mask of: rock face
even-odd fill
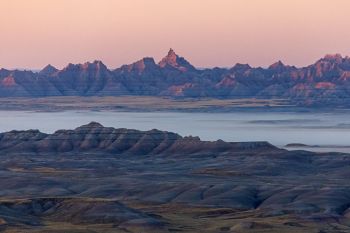
[[[221,141],[205,142],[196,137],[182,137],[176,134],[157,130],[143,131],[107,128],[96,122],[91,123],[72,130],[60,130],[52,134],[45,134],[35,130],[9,132],[0,134],[0,232],[151,232],[201,232],[205,233],[218,232],[350,232],[350,186],[348,178],[350,174],[350,155],[335,153],[315,153],[304,151],[290,151],[279,149],[265,142],[231,143]]]
[[[328,55],[309,66],[301,68],[286,65],[279,61],[266,68],[253,68],[246,64],[238,64],[229,69],[224,68],[204,69],[197,69],[184,58],[176,54],[171,48],[167,55],[157,64],[153,58],[146,57],[132,64],[123,66],[114,70],[110,70],[100,61],[88,62],[84,64],[69,64],[61,71],[50,65],[38,72],[0,69],[0,96],[7,97],[70,96],[109,96],[132,95],[143,95],[185,97],[244,98],[276,98],[287,99],[292,103],[300,105],[327,106],[349,106],[350,88],[350,58],[339,55]]]
[[[19,131],[13,131],[0,134],[0,151],[7,152],[25,152],[46,153],[69,152],[95,152],[113,154],[126,154],[137,155],[160,154],[185,154],[223,152],[248,149],[278,149],[266,142],[227,143],[222,141],[210,142],[202,141],[196,137],[182,137],[177,134],[160,130],[141,131],[129,129],[119,129],[104,127],[100,124],[95,122],[90,123],[79,127],[73,130],[59,130],[52,134],[44,134],[37,130]]]
[[[175,69],[184,72],[190,71],[194,71],[195,69],[195,67],[190,64],[187,60],[182,57],[179,57],[175,52],[173,49],[170,49],[166,57],[165,57],[159,62],[159,66],[162,68]]]
[[[59,70],[57,69],[53,66],[50,64],[46,66],[39,72],[40,75],[49,76],[53,74]]]

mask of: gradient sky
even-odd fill
[[[345,0],[0,0],[0,26],[1,32],[0,47],[0,67],[11,68],[40,68],[50,63],[62,69],[68,62],[77,63],[99,59],[112,69],[146,56],[153,56],[157,61],[166,54],[170,47],[198,67],[231,66],[238,62],[250,64],[254,66],[266,66],[278,60],[291,65],[302,66],[310,64],[327,53],[339,53],[350,56],[350,0]]]

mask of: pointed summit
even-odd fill
[[[171,47],[170,50],[168,52],[167,56],[166,56],[160,61],[159,66],[164,67],[168,65],[175,67],[178,65],[177,62],[177,61],[179,57]]]
[[[177,56],[175,52],[171,47],[168,52],[168,56]]]
[[[183,72],[196,70],[194,66],[193,66],[184,58],[177,55],[174,50],[170,48],[170,49],[167,55],[159,62],[159,66],[162,68],[170,68],[179,70]]]
[[[279,61],[276,62],[269,66],[268,69],[271,70],[279,72],[282,72],[288,70],[286,69],[291,67],[284,65],[284,63],[283,62],[279,60]]]
[[[108,69],[106,65],[100,60],[96,60],[92,63],[100,70],[100,69],[104,70]]]
[[[50,64],[49,64],[43,68],[39,73],[39,74],[44,75],[50,75],[58,71],[58,69],[57,69],[53,66]]]
[[[269,66],[269,69],[275,69],[285,67],[285,66],[282,61],[280,61],[280,60],[276,62]]]

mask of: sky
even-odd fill
[[[311,64],[326,54],[339,53],[343,55],[350,55],[350,0],[345,0],[0,0],[0,68],[16,68],[39,69],[50,63],[60,69],[70,63],[83,63],[87,61],[101,60],[110,68],[116,68],[124,64],[128,64],[147,56],[154,57],[158,62],[171,47],[180,55],[184,57],[197,67],[230,67],[237,63],[248,63],[252,65],[265,67],[279,60],[291,65],[304,66]]]

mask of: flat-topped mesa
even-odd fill
[[[312,65],[308,66],[311,67],[313,67],[317,69],[322,69],[325,71],[329,71],[334,73],[334,71],[338,72],[339,71],[349,71],[350,69],[350,57],[347,56],[343,57],[342,55],[338,54],[330,54],[326,55],[317,61]]]
[[[60,71],[63,72],[76,72],[91,71],[95,72],[96,71],[109,71],[107,67],[103,62],[99,60],[96,60],[92,62],[86,62],[82,64],[74,64],[70,63]]]
[[[108,70],[107,66],[100,60],[95,60],[95,61],[91,63],[89,62],[88,62],[84,64],[83,63],[83,67],[86,67],[87,69],[96,70],[104,70],[102,71]]]
[[[246,71],[250,69],[252,69],[252,67],[248,64],[237,63],[229,70],[234,71]]]
[[[13,131],[0,134],[0,152],[29,153],[48,153],[83,152],[115,154],[144,155],[156,154],[173,155],[177,154],[182,155],[186,155],[200,153],[204,154],[209,153],[213,153],[232,152],[244,150],[278,150],[277,148],[266,142],[232,143],[221,141],[210,142],[202,141],[197,137],[182,137],[175,133],[153,129],[148,131],[142,131],[130,129],[105,127],[95,121],[79,127],[73,130],[59,130],[52,134],[46,134],[42,133],[37,130],[19,131]]]
[[[83,128],[90,129],[98,128],[102,128],[105,127],[101,124],[97,122],[93,121],[88,124],[84,125],[83,125],[77,128],[76,129],[76,130],[81,129],[85,129]]]
[[[328,54],[324,56],[325,57],[320,60],[333,61],[338,63],[342,62],[343,58],[341,54]]]
[[[135,72],[139,74],[141,74],[145,72],[146,71],[152,71],[158,69],[159,69],[153,58],[149,57],[146,57],[134,63],[128,65],[124,65],[120,68],[116,70],[117,72],[120,71],[121,73],[128,72]]]

